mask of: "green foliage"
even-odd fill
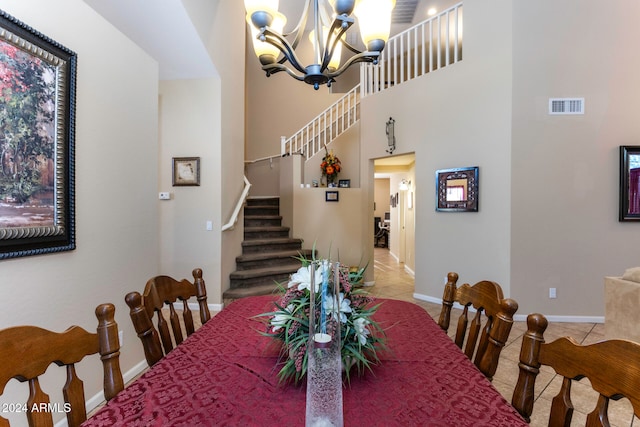
[[[54,158],[55,138],[55,99],[56,91],[54,67],[33,56],[5,42],[0,42],[0,187],[1,195],[8,196],[19,202],[25,202],[34,194],[42,190],[41,173],[45,160]]]
[[[298,383],[305,377],[307,369],[307,344],[309,337],[310,285],[306,280],[311,277],[309,264],[315,260],[310,261],[302,257],[303,266],[291,278],[287,286],[280,284],[280,297],[274,304],[274,310],[257,316],[265,318],[266,330],[262,333],[282,343],[281,366],[278,374],[281,381]],[[353,369],[359,376],[379,362],[377,352],[385,347],[386,337],[384,330],[372,319],[380,304],[374,306],[374,299],[365,291],[354,287],[346,266],[340,266],[341,318],[341,356],[347,382]],[[321,293],[317,292],[316,307],[321,304]]]

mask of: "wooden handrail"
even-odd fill
[[[239,213],[248,195],[251,184],[245,175],[244,180],[245,185],[242,193],[237,203],[233,213],[230,219],[226,224],[222,226],[222,231],[232,230],[237,222]]]

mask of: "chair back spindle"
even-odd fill
[[[570,427],[574,410],[571,400],[571,383],[587,377],[592,387],[599,394],[593,410],[587,415],[586,427],[609,427],[608,410],[610,400],[628,399],[632,405],[635,416],[640,418],[640,343],[615,339],[602,341],[588,345],[581,345],[570,337],[561,337],[550,343],[545,342],[544,333],[548,326],[548,322],[544,315],[537,313],[528,315],[527,322],[528,329],[523,338],[520,355],[519,375],[512,399],[512,404],[528,422],[534,406],[535,381],[542,365],[553,367],[557,375],[564,377],[559,392],[552,400],[548,426],[553,427]]]
[[[195,331],[193,313],[188,304],[190,298],[195,297],[198,304],[201,324],[206,323],[211,317],[207,302],[206,288],[201,268],[195,268],[192,273],[194,279],[193,284],[185,279],[179,281],[171,277],[164,275],[156,276],[148,280],[142,295],[137,292],[132,292],[126,295],[125,301],[130,308],[130,315],[136,331],[142,343],[149,366],[153,365],[176,346]],[[175,307],[176,302],[182,311],[182,319]],[[168,309],[169,315],[167,320],[163,311],[164,308]],[[155,327],[153,321],[156,316]]]
[[[29,426],[34,427],[53,426],[53,420],[49,395],[40,386],[39,376],[43,375],[51,364],[66,367],[66,381],[63,387],[64,407],[59,408],[67,412],[67,422],[70,427],[78,426],[87,418],[83,383],[77,375],[75,367],[84,357],[99,353],[103,365],[104,391],[106,400],[110,400],[125,387],[119,364],[119,351],[118,326],[114,319],[115,309],[114,304],[102,304],[96,308],[95,313],[98,320],[97,333],[90,333],[78,326],[73,326],[60,334],[35,326],[18,326],[0,330],[0,395],[4,390],[6,384],[14,378],[21,382],[27,382],[29,387],[29,395],[26,405],[27,411],[26,415]],[[8,420],[0,416],[0,426],[9,426]]]
[[[490,281],[481,281],[472,286],[465,284],[457,288],[458,274],[452,272],[447,275],[448,280],[444,290],[442,308],[438,322],[443,331],[448,331],[450,323],[451,311],[455,301],[464,308],[458,320],[454,340],[456,344],[487,378],[491,380],[498,366],[500,352],[505,345],[510,333],[513,322],[513,316],[519,307],[515,300],[508,298],[504,298],[501,287],[497,283]],[[470,308],[475,309],[475,314],[469,323],[469,316]]]

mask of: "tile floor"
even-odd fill
[[[404,265],[397,262],[385,248],[375,248],[375,281],[374,286],[366,288],[373,295],[386,298],[399,299],[413,302],[421,306],[437,321],[441,305],[414,299],[414,279],[404,269]],[[508,343],[501,353],[500,360],[493,384],[509,403],[518,376],[518,362],[522,337],[526,330],[526,322],[515,322]],[[555,375],[554,370],[543,366],[536,382],[536,399],[530,425],[537,427],[547,426],[547,422],[551,401],[560,388],[561,378]],[[568,335],[582,343],[591,343],[604,339],[604,325],[589,323],[550,323],[545,333],[545,339],[552,340],[558,337]],[[573,404],[575,408],[571,426],[585,426],[586,414],[592,410],[598,398],[588,384],[581,384],[588,380],[584,379],[580,382],[574,382],[572,389]],[[609,410],[610,425],[617,427],[640,427],[640,420],[633,416],[633,411],[630,402],[624,398],[619,401],[610,403]],[[457,317],[452,311],[451,325],[455,325]],[[454,327],[450,327],[450,336],[455,333]]]

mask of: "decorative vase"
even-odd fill
[[[322,282],[316,288],[315,279],[316,262],[311,264],[310,300],[312,304],[309,317],[309,338],[307,346],[307,385],[305,426],[310,427],[343,426],[342,376],[340,323],[339,308],[339,262],[332,267],[327,260],[318,267],[322,269]],[[329,280],[332,269],[334,276],[333,283]],[[320,295],[316,296],[319,291]]]

